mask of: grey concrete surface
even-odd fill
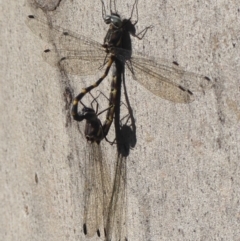
[[[139,14],[138,31],[151,24],[155,26],[142,41],[133,40],[134,49],[147,55],[178,62],[187,71],[210,76],[214,84],[204,92],[195,92],[195,101],[187,105],[173,103],[154,96],[127,75],[127,88],[136,123],[137,142],[127,159],[127,193],[125,234],[130,241],[187,240],[240,240],[240,171],[239,167],[240,115],[240,85],[240,4],[237,0],[201,1],[183,1],[179,0],[161,1],[152,1],[140,0],[138,6]],[[1,112],[0,177],[0,240],[41,240],[104,240],[95,236],[91,239],[84,237],[82,228],[84,203],[83,196],[85,165],[88,149],[83,134],[84,125],[75,123],[68,114],[71,103],[68,93],[76,94],[95,80],[96,76],[67,76],[43,61],[41,55],[42,51],[50,46],[32,33],[25,24],[25,19],[32,11],[23,0],[18,1],[2,1],[0,6],[1,12],[1,60],[1,95],[0,108]],[[102,20],[100,1],[85,0],[61,1],[55,10],[47,13],[48,17],[53,23],[102,42],[107,27]],[[114,166],[116,155],[116,147],[103,142],[102,147],[110,167]],[[117,1],[118,11],[126,17],[130,16],[132,1]],[[109,80],[106,79],[99,89],[109,91]],[[112,129],[109,138],[114,138]]]

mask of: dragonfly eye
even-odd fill
[[[107,15],[104,19],[104,20],[106,24],[110,24],[110,23],[116,28],[120,28],[122,25],[122,21],[118,15]]]
[[[105,19],[104,17],[104,21],[106,24],[110,24],[111,22],[111,16],[110,15],[106,15]]]

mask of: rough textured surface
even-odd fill
[[[139,1],[139,16],[138,31],[151,24],[155,26],[142,41],[132,40],[135,49],[148,55],[177,61],[185,70],[210,76],[215,85],[203,93],[195,93],[195,101],[187,105],[178,105],[156,97],[127,76],[128,93],[136,120],[137,132],[137,143],[127,159],[127,235],[129,240],[240,240],[239,174],[240,110],[239,103],[240,59],[240,33],[239,28],[240,6],[238,1],[189,1],[183,4],[181,0],[167,1]],[[1,97],[0,108],[1,112],[0,177],[0,232],[1,240],[85,240],[82,230],[84,173],[86,152],[86,142],[82,134],[84,126],[75,124],[69,116],[70,99],[68,93],[77,94],[81,89],[94,81],[95,77],[78,77],[66,76],[42,61],[41,51],[50,46],[34,36],[24,23],[26,16],[32,13],[24,1],[6,1],[1,4],[1,79]],[[54,11],[48,13],[49,19],[59,25],[102,42],[107,27],[102,21],[100,1],[62,1]],[[115,147],[104,143],[103,148],[111,166],[114,162],[116,152]],[[118,0],[118,10],[127,18],[130,14],[132,3],[122,4]],[[109,81],[104,81],[100,89],[109,88]],[[96,237],[91,240],[101,240]]]

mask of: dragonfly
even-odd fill
[[[127,235],[126,226],[126,205],[127,201],[126,190],[126,164],[127,158],[121,154],[118,154],[115,166],[115,171],[114,180],[112,183],[109,169],[101,150],[101,145],[96,142],[88,142],[89,147],[88,150],[87,163],[85,184],[84,191],[84,208],[83,231],[86,237],[93,237],[96,233],[98,237],[103,237],[105,241],[116,240],[127,240],[126,235]],[[91,108],[85,110],[84,116],[88,112]]]
[[[101,237],[101,233],[106,233],[105,228],[107,225],[108,210],[111,198],[112,188],[110,169],[102,152],[100,142],[103,138],[103,126],[99,117],[103,112],[108,111],[106,109],[98,113],[98,109],[99,105],[97,99],[101,93],[95,98],[90,94],[93,98],[93,100],[90,107],[85,106],[80,100],[80,102],[83,106],[82,110],[78,114],[82,121],[86,120],[85,129],[85,136],[87,140],[88,150],[86,160],[86,167],[84,191],[84,208],[83,229],[83,233],[88,237],[93,237],[96,233],[98,237]],[[93,105],[94,101],[96,104],[96,108],[94,109]]]
[[[126,164],[127,158],[120,150],[117,154],[117,158],[115,166],[115,173],[113,183],[111,180],[109,169],[102,154],[100,142],[103,134],[103,128],[100,120],[98,116],[103,113],[106,109],[98,113],[98,104],[95,111],[91,102],[91,107],[86,107],[80,100],[80,103],[84,106],[79,114],[82,120],[86,120],[85,135],[88,141],[89,147],[88,157],[85,159],[88,161],[86,170],[85,189],[84,188],[85,198],[84,216],[83,225],[83,231],[86,237],[92,237],[96,234],[101,237],[101,230],[103,230],[105,241],[116,240],[122,240],[127,241],[126,220],[126,205],[127,201],[126,190]],[[116,101],[116,106],[120,106],[120,103]],[[96,103],[96,98],[92,101]]]

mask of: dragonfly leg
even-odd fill
[[[151,25],[145,28],[140,32],[137,34],[132,34],[132,36],[138,38],[136,39],[142,40],[147,32],[149,30],[147,29],[152,29],[153,27],[153,25]]]

